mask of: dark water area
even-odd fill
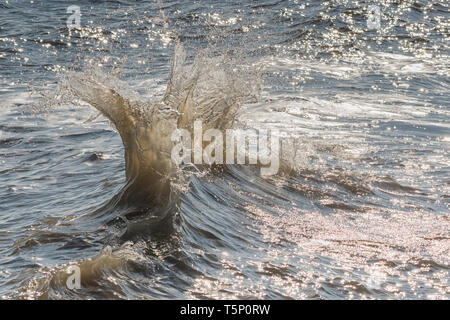
[[[7,1],[0,2],[0,299],[209,299],[449,299],[450,214],[450,10],[448,1],[130,1]],[[167,207],[137,201],[136,188],[127,188],[124,146],[116,129],[105,116],[60,88],[65,75],[78,71],[82,83],[90,83],[94,76],[136,101],[158,101],[165,95],[176,45],[184,47],[187,62],[204,61],[194,66],[222,85],[219,90],[231,96],[244,87],[259,87],[258,93],[242,102],[235,119],[242,126],[275,129],[296,140],[289,169],[272,176],[262,176],[257,168],[245,165],[228,165],[222,170],[179,173],[189,181],[178,189],[178,198]],[[81,269],[81,289],[69,289],[66,282],[70,265]],[[67,8],[72,5],[80,6],[80,26],[69,30]],[[228,74],[238,76],[245,71],[254,76],[242,78],[245,84],[233,89]],[[216,71],[211,62],[215,56],[225,57],[229,69]],[[368,22],[373,16],[370,8],[379,9],[379,24]],[[189,78],[187,68],[179,76]],[[138,188],[153,189],[153,183]]]

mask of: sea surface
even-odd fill
[[[448,1],[385,0],[381,1],[278,1],[274,0],[252,1],[112,1],[1,0],[0,5],[0,299],[450,299],[450,6]],[[276,129],[295,140],[290,167],[273,176],[262,176],[255,166],[227,165],[221,170],[187,170],[182,175],[188,179],[164,222],[145,219],[145,211],[154,216],[156,209],[150,205],[133,216],[133,196],[117,205],[126,185],[124,147],[115,127],[92,107],[68,93],[66,76],[76,71],[82,82],[96,75],[137,101],[158,101],[165,95],[176,45],[184,48],[187,64],[197,61],[196,68],[223,84],[221,94],[231,94],[229,74],[240,78],[239,87],[257,88],[241,102],[235,121],[244,127]],[[68,286],[69,266],[81,269],[80,288]],[[79,26],[74,25],[67,7],[77,5],[81,14]],[[216,70],[213,57],[222,57],[224,70]]]

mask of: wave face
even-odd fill
[[[69,31],[61,24],[66,13],[65,3],[48,1],[33,3],[11,0],[0,6],[1,31],[0,40],[0,177],[0,298],[34,299],[164,299],[168,298],[325,299],[416,299],[449,298],[449,259],[450,253],[448,121],[450,114],[448,103],[449,78],[448,5],[445,1],[380,1],[381,16],[379,30],[367,30],[367,9],[373,2],[333,1],[302,3],[295,1],[230,2],[212,1],[198,3],[111,1],[81,7],[81,28]],[[192,133],[194,120],[202,121],[204,129],[254,128],[279,131],[282,163],[277,175],[262,176],[258,166],[244,165],[202,166],[185,164],[177,167],[171,160],[171,134],[177,127]],[[80,289],[68,286],[72,268],[80,269]]]

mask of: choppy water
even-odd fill
[[[196,298],[332,299],[351,298],[393,298],[410,299],[449,298],[450,204],[450,121],[449,94],[450,14],[448,1],[238,1],[75,1],[81,10],[81,28],[69,32],[66,25],[68,1],[1,1],[0,5],[0,298],[122,298],[127,299]],[[126,183],[124,151],[120,137],[106,119],[85,103],[54,96],[43,106],[38,95],[59,93],[60,79],[69,72],[102,67],[106,77],[119,72],[121,81],[113,80],[115,86],[135,90],[130,94],[139,101],[160,100],[166,89],[174,45],[178,40],[185,48],[190,61],[205,47],[211,55],[229,57],[231,70],[260,70],[261,89],[258,96],[247,99],[238,112],[239,123],[252,127],[277,128],[296,139],[294,164],[289,172],[263,178],[252,166],[231,166],[221,172],[192,175],[188,189],[183,191],[172,213],[158,223],[139,216],[131,223],[124,219],[135,204],[131,198],[125,205],[115,201]],[[67,269],[71,265],[81,266],[81,290],[66,288]],[[367,30],[367,7],[376,3],[381,10],[380,30]]]

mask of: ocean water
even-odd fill
[[[43,1],[1,0],[0,7],[0,295],[1,299],[446,299],[450,298],[450,155],[450,10],[448,1],[227,1]],[[262,176],[257,165],[228,165],[213,169],[192,166],[178,170],[170,181],[143,174],[148,168],[165,167],[162,153],[153,159],[140,149],[161,151],[167,144],[174,120],[163,112],[185,98],[184,89],[194,82],[192,119],[204,118],[213,124],[226,126],[225,113],[208,114],[231,106],[235,126],[276,130],[291,143],[289,164],[275,175]],[[127,128],[112,112],[117,98],[132,123],[136,139],[128,142]],[[79,25],[68,29],[68,21],[76,24],[67,8],[75,4],[81,12]],[[70,267],[80,270],[80,288],[68,285]],[[141,141],[136,132],[158,128]],[[137,140],[140,150],[130,151]],[[186,55],[178,69],[179,55]]]

